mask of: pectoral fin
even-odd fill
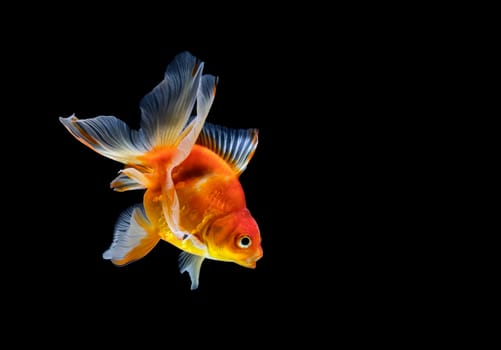
[[[128,264],[140,259],[153,249],[160,239],[160,237],[153,228],[150,222],[146,216],[142,205],[135,205],[122,212],[116,223],[113,242],[108,250],[103,253],[103,258],[107,260],[111,260],[113,264],[120,266]]]
[[[191,254],[186,252],[182,252],[179,257],[179,264],[180,272],[183,273],[187,271],[190,277],[191,281],[191,290],[197,289],[199,284],[199,278],[201,266],[205,258],[201,256]]]

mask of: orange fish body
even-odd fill
[[[253,156],[258,141],[256,129],[231,129],[204,122],[215,94],[216,77],[201,74],[203,64],[186,52],[177,56],[167,69],[164,80],[141,101],[142,120],[140,130],[132,130],[120,120],[110,116],[104,116],[83,120],[73,116],[59,119],[72,135],[98,153],[125,164],[116,179],[111,182],[111,187],[117,191],[144,189],[143,203],[132,206],[123,212],[117,221],[113,243],[102,256],[120,267],[144,257],[161,239],[183,250],[179,261],[181,272],[188,272],[192,281],[191,288],[197,289],[201,265],[205,258],[236,263],[244,267],[255,268],[257,260],[262,257],[261,238],[258,226],[247,208],[244,191],[238,178]],[[196,100],[196,115],[191,114]]]

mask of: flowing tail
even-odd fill
[[[184,52],[177,55],[167,67],[163,80],[140,101],[141,118],[139,130],[130,129],[128,125],[114,116],[102,116],[81,120],[74,115],[58,119],[75,138],[99,154],[124,164],[124,168],[110,184],[115,191],[123,191],[148,188],[153,185],[160,183],[163,198],[162,209],[168,225],[178,238],[186,238],[186,234],[182,232],[179,226],[179,204],[171,174],[173,169],[187,158],[201,131],[212,104],[215,95],[217,80],[215,76],[202,74],[204,64],[188,52]],[[155,157],[150,156],[158,151],[169,156],[162,158],[161,170],[162,178],[157,177],[154,184],[150,183],[154,167],[151,162]],[[196,111],[193,115],[196,102]]]
[[[141,117],[140,130],[130,129],[128,125],[114,116],[100,116],[82,120],[73,115],[65,118],[59,117],[60,121],[75,138],[96,152],[104,156],[137,169],[143,169],[149,166],[143,156],[150,151],[156,148],[167,147],[176,147],[171,163],[175,166],[182,162],[188,155],[202,128],[213,101],[217,78],[211,75],[202,75],[203,63],[188,52],[184,52],[177,55],[167,67],[164,78],[157,86],[142,99],[140,103]],[[146,180],[142,178],[137,178],[137,174],[131,174],[134,181],[125,184],[118,181],[113,188],[122,191],[138,188],[140,184],[134,182]],[[194,107],[196,101],[196,115],[190,119]],[[121,173],[118,178],[124,179]]]

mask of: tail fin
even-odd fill
[[[177,55],[172,62],[168,65],[163,79],[153,90],[143,97],[140,103],[141,115],[141,129],[146,139],[148,139],[152,146],[172,146],[177,144],[180,136],[185,127],[194,107],[202,75],[203,65],[198,59],[186,51]]]
[[[165,146],[179,146],[180,150],[177,162],[184,160],[189,153],[202,128],[212,103],[215,92],[216,78],[210,75],[202,76],[203,63],[188,52],[184,52],[177,55],[167,67],[164,78],[153,90],[144,96],[140,103],[141,115],[141,130],[132,130],[122,121],[113,116],[103,116],[82,120],[73,115],[66,118],[60,117],[60,121],[75,138],[101,155],[125,164],[133,164],[144,165],[138,157],[156,147]],[[197,115],[188,123],[194,107],[197,101]]]
[[[82,120],[78,119],[74,114],[66,118],[60,117],[59,120],[74,137],[81,142],[98,153],[106,157],[122,163],[137,163],[137,157],[145,153],[150,147],[150,145],[140,132],[131,129],[122,121],[113,116],[100,116],[93,118]]]
[[[112,116],[102,116],[85,120],[79,120],[74,116],[59,119],[74,137],[95,151],[107,157],[126,164],[126,168],[111,182],[111,187],[118,191],[147,188],[150,184],[146,173],[150,171],[147,157],[142,157],[147,153],[170,148],[168,159],[164,159],[163,169],[166,173],[166,179],[161,179],[163,200],[162,207],[168,226],[179,239],[188,235],[179,227],[179,203],[172,179],[172,170],[188,157],[203,127],[215,95],[217,78],[211,75],[202,75],[203,63],[188,52],[181,52],[167,67],[164,78],[153,90],[144,96],[140,103],[141,115],[140,130],[132,130],[122,121]],[[196,116],[191,116],[196,101]]]

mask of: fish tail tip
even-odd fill
[[[68,121],[74,122],[72,121],[77,121],[78,119],[74,113],[69,116],[67,117],[61,117],[61,116],[58,118],[60,122],[64,124],[66,122],[70,122]]]

